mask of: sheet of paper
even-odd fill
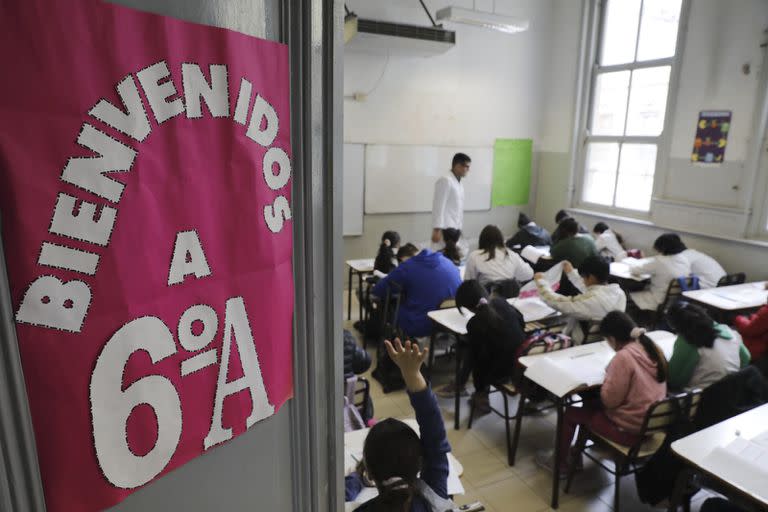
[[[537,298],[528,298],[524,299],[512,299],[509,301],[511,305],[518,309],[523,316],[526,322],[532,322],[540,320],[550,316],[556,313],[556,311],[541,300]]]
[[[738,437],[725,446],[715,448],[705,459],[705,467],[713,471],[721,478],[745,489],[749,492],[760,496],[764,499],[768,499],[768,488],[765,484],[768,479],[768,432],[764,432],[752,440],[745,439]]]
[[[521,256],[525,259],[535,264],[543,257],[549,255],[549,251],[545,251],[539,248],[529,245],[525,246],[521,252]]]

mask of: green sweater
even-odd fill
[[[599,255],[595,243],[590,236],[575,236],[569,238],[563,239],[556,243],[551,249],[551,257],[556,262],[568,260],[572,263],[574,267],[578,268],[587,257]]]
[[[716,368],[715,365],[722,363],[718,357],[712,353],[717,352],[717,347],[701,349],[687,342],[682,336],[678,336],[675,342],[672,356],[669,362],[669,371],[668,386],[672,389],[681,389],[687,387],[706,387],[713,382],[728,373],[727,368]],[[740,368],[745,367],[750,361],[750,353],[743,343],[739,342],[738,353]],[[719,339],[728,341],[733,340],[733,332],[726,325],[716,324]]]

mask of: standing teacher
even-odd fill
[[[432,213],[432,220],[433,230],[431,238],[433,248],[437,249],[443,247],[443,230],[451,228],[461,231],[463,226],[464,204],[464,187],[461,180],[470,172],[471,158],[463,153],[456,153],[453,158],[450,173],[439,178],[435,184]],[[463,235],[458,245],[463,254],[467,254],[468,245]]]

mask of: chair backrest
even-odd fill
[[[664,301],[659,306],[658,311],[660,315],[663,315],[670,306],[679,300],[682,295],[683,291],[694,290],[699,288],[699,277],[692,275],[675,278],[670,281]]]
[[[665,432],[673,425],[680,420],[683,414],[687,409],[689,394],[684,392],[679,394],[671,395],[651,405],[646,414],[641,431],[641,434],[645,436],[658,432]]]
[[[685,419],[688,423],[692,423],[699,409],[699,404],[700,406],[703,390],[701,389],[697,388],[687,392],[688,397],[686,403],[685,415]]]
[[[722,277],[717,283],[717,287],[728,286],[742,284],[746,282],[746,275],[743,271],[738,273],[728,274]]]

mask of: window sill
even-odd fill
[[[660,230],[666,230],[673,229],[656,224],[649,220],[607,213],[599,211],[577,208],[569,208],[568,211],[575,214],[580,214],[601,219],[614,220]],[[735,238],[709,234],[697,231],[674,228],[674,232],[696,236],[709,239],[751,246],[755,247],[768,248],[768,240],[764,240],[751,238]]]

